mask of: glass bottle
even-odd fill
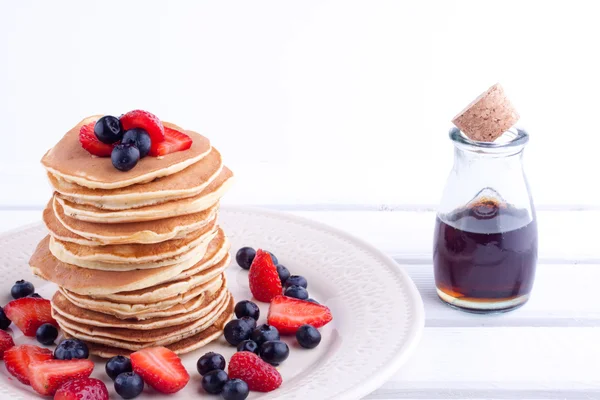
[[[435,281],[438,295],[445,302],[454,307],[467,311],[481,313],[509,311],[523,305],[529,298],[534,281],[537,258],[538,237],[535,210],[522,163],[523,150],[529,139],[526,131],[512,127],[494,142],[478,142],[470,140],[458,128],[450,129],[449,136],[454,145],[454,164],[447,181],[435,223],[433,258]]]

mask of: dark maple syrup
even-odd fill
[[[504,311],[518,307],[526,302],[533,285],[537,260],[537,249],[538,243],[536,219],[528,211],[501,204],[496,199],[477,199],[467,206],[444,215],[439,215],[436,220],[433,261],[436,284],[440,297],[455,306],[477,312]]]

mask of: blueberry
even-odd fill
[[[244,300],[237,303],[235,307],[235,314],[237,318],[241,318],[246,316],[254,319],[258,321],[260,314],[260,309],[256,304],[248,300]]]
[[[243,380],[239,379],[232,379],[227,381],[224,385],[222,389],[222,397],[226,400],[244,400],[248,397],[249,393],[249,388],[247,384]]]
[[[49,345],[53,343],[58,336],[58,329],[53,325],[49,323],[43,323],[36,331],[36,337],[39,343],[45,345]]]
[[[211,371],[204,375],[202,379],[202,386],[204,390],[208,393],[213,394],[217,394],[221,393],[225,384],[229,380],[227,373],[221,369]]]
[[[144,129],[138,128],[128,130],[125,132],[121,141],[122,144],[130,144],[138,148],[140,155],[140,159],[145,157],[148,153],[150,149],[151,145],[151,139],[148,133]]]
[[[317,329],[310,325],[303,325],[296,331],[296,338],[298,342],[301,346],[305,348],[310,349],[317,347],[321,341],[321,334]]]
[[[263,324],[254,329],[251,335],[250,339],[257,343],[258,346],[261,346],[264,342],[269,341],[273,341],[280,340],[280,334],[276,328],[267,324]]]
[[[119,144],[114,147],[111,154],[111,160],[114,167],[119,170],[124,172],[130,170],[135,167],[138,162],[140,158],[140,152],[137,147],[130,144]]]
[[[237,347],[237,351],[248,351],[257,354],[259,349],[257,343],[252,340],[243,340]]]
[[[22,280],[20,280],[15,282],[11,289],[11,294],[14,299],[17,299],[29,296],[35,292],[34,285],[29,282]]]
[[[248,270],[250,267],[255,257],[256,252],[253,248],[249,247],[241,247],[236,254],[236,260],[239,266],[244,269]]]
[[[144,382],[140,375],[139,375],[134,372],[123,372],[116,377],[114,383],[114,387],[116,392],[124,399],[131,399],[136,397],[141,394],[144,388]]]
[[[308,286],[307,280],[303,277],[298,275],[292,275],[287,279],[285,284],[285,288],[292,286],[300,286],[306,289]]]
[[[283,286],[287,280],[290,276],[290,272],[289,271],[284,265],[278,264],[276,266],[279,277],[282,284]]]
[[[308,292],[304,287],[295,285],[289,287],[284,291],[284,295],[289,297],[296,298],[302,300],[306,300],[310,297],[309,296]]]
[[[240,318],[239,320],[246,323],[250,328],[252,330],[254,330],[256,328],[257,324],[256,320],[250,317],[245,316],[245,317]]]
[[[89,351],[87,345],[79,339],[68,339],[61,341],[55,349],[54,353],[54,357],[61,360],[82,359],[87,359],[89,356]]]
[[[132,366],[130,359],[124,356],[121,355],[110,358],[105,366],[105,370],[107,375],[114,381],[120,374],[133,371]]]
[[[225,360],[223,356],[217,353],[209,352],[200,357],[197,363],[197,369],[200,375],[204,376],[209,372],[215,370],[224,370],[226,365]]]
[[[4,312],[2,307],[0,307],[0,329],[5,330],[11,325],[12,321],[8,318]]]
[[[277,366],[288,358],[289,354],[289,349],[288,345],[284,342],[278,340],[274,341],[266,341],[260,346],[259,353],[260,358],[272,365]]]
[[[30,295],[26,297],[38,298],[42,298],[42,296],[37,293],[33,293]]]
[[[225,325],[224,331],[224,335],[228,343],[236,347],[241,341],[249,339],[252,332],[252,327],[247,321],[237,320],[232,320]]]
[[[269,251],[267,251],[270,255],[274,264],[276,265],[279,264],[278,258],[272,253]]]
[[[306,300],[308,301],[315,304],[320,304],[319,302],[312,298],[310,298]]]
[[[121,123],[119,119],[113,116],[103,116],[95,123],[94,130],[95,135],[98,139],[100,141],[107,144],[111,144],[119,141],[123,136],[123,129]]]

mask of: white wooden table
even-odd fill
[[[600,226],[600,210],[590,209],[582,210],[570,209],[538,210],[540,237],[540,255],[533,295],[527,306],[507,314],[488,316],[473,315],[451,309],[440,302],[435,295],[430,257],[434,214],[432,210],[360,211],[303,210],[293,207],[285,207],[286,211],[314,219],[343,229],[368,240],[396,259],[411,275],[422,295],[426,312],[426,326],[419,348],[409,361],[389,382],[366,398],[371,399],[600,399],[600,302],[597,288],[600,281],[600,252],[594,227]],[[0,232],[40,220],[41,210],[5,209],[0,211]]]

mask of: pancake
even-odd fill
[[[143,321],[129,320],[123,320],[116,317],[76,306],[63,296],[61,292],[57,291],[54,295],[51,301],[53,315],[59,315],[77,322],[95,327],[110,328],[120,328],[140,330],[150,330],[178,325],[184,324],[188,322],[196,320],[206,315],[215,304],[221,302],[228,294],[228,290],[222,286],[206,306],[188,313],[173,316],[161,317]]]
[[[204,256],[196,265],[190,266],[184,263],[154,269],[125,271],[108,271],[88,269],[64,263],[56,259],[49,250],[48,246],[50,237],[46,236],[38,245],[31,258],[29,263],[32,270],[35,275],[52,282],[73,292],[88,295],[103,295],[127,291],[139,290],[172,280],[177,280],[179,275],[187,269],[200,270],[208,269],[218,263],[229,249],[230,244],[220,227],[217,235],[210,243]]]
[[[175,200],[160,204],[127,210],[115,211],[105,210],[88,205],[77,204],[64,199],[62,195],[58,194],[56,198],[64,210],[65,215],[83,221],[110,224],[118,223],[151,221],[200,212],[209,208],[216,204],[229,188],[233,181],[233,173],[226,167],[224,167],[217,178],[213,181],[199,194],[195,196],[179,200]]]
[[[164,282],[158,285],[143,289],[131,291],[127,291],[111,294],[92,296],[96,301],[107,301],[124,305],[131,304],[146,303],[155,303],[169,300],[173,300],[177,298],[186,299],[189,295],[188,293],[193,292],[197,286],[204,284],[207,280],[212,279],[220,273],[224,272],[229,266],[231,258],[228,252],[217,264],[207,269],[194,273],[196,269],[202,267],[199,263],[197,267],[191,268],[172,279],[174,280]],[[228,248],[224,248],[220,250],[226,253]],[[216,258],[221,257],[217,254]]]
[[[84,125],[95,121],[102,116],[92,116],[83,120],[69,131],[65,135],[57,144],[44,155],[41,161],[46,170],[52,174],[65,180],[92,189],[110,189],[123,188],[131,185],[148,182],[161,177],[165,177],[181,171],[208,155],[211,149],[210,141],[200,134],[182,129],[170,123],[162,122],[166,126],[182,131],[192,138],[193,142],[190,149],[183,151],[171,153],[161,157],[146,157],[139,162],[136,167],[126,172],[117,171],[113,166],[110,157],[96,157],[87,152],[81,145],[79,141],[79,130]]]
[[[216,231],[216,217],[209,224],[181,239],[176,239],[154,244],[127,244],[92,246],[86,246],[75,243],[60,240],[52,236],[50,243],[50,249],[54,256],[64,262],[84,267],[99,269],[104,268],[94,266],[96,262],[101,263],[120,264],[124,263],[133,264],[135,270],[135,265],[149,263],[162,260],[171,259],[176,260],[167,263],[174,264],[180,255],[182,256],[204,243],[210,241]]]
[[[225,278],[222,273],[204,283],[185,293],[185,296],[177,296],[154,303],[147,303],[125,304],[98,299],[88,296],[79,295],[59,287],[60,292],[72,303],[79,307],[112,315],[121,319],[145,319],[171,315],[184,312],[191,309],[195,306],[199,307],[204,296],[212,294],[225,284]],[[184,305],[184,307],[176,309],[176,305]],[[189,303],[194,300],[196,303]]]
[[[206,329],[215,323],[223,313],[226,313],[232,300],[229,293],[212,310],[203,317],[185,324],[159,329],[143,331],[115,328],[103,328],[91,327],[60,316],[56,314],[56,319],[62,330],[82,340],[108,345],[114,345],[131,350],[138,350],[147,347],[152,347],[166,345],[176,342],[190,336],[192,336]]]
[[[179,341],[165,346],[177,354],[185,354],[203,347],[222,336],[224,325],[233,318],[233,297],[226,311],[219,317],[215,323],[203,331]],[[117,347],[89,342],[84,340],[89,348],[90,354],[105,358],[110,358],[119,355],[131,355],[132,351]],[[75,337],[63,331],[63,336],[70,338]]]
[[[198,194],[205,188],[217,177],[223,167],[221,154],[213,147],[210,153],[194,164],[175,174],[146,183],[138,184],[116,189],[90,189],[64,180],[49,173],[48,177],[51,184],[56,191],[62,194],[64,198],[75,203],[92,205],[99,208],[111,210],[120,210],[140,207],[193,196]]]
[[[53,205],[54,202],[52,198],[47,205],[42,214],[42,219],[51,236],[60,240],[75,243],[86,246],[97,246],[102,244],[102,243],[91,240],[74,233],[65,227],[56,217]]]
[[[181,238],[192,232],[200,229],[213,219],[216,215],[219,203],[201,212],[154,221],[113,224],[104,224],[82,221],[67,216],[59,202],[51,199],[54,213],[48,211],[48,216],[44,210],[44,221],[52,235],[62,240],[85,245],[142,243],[158,243],[173,239]]]

